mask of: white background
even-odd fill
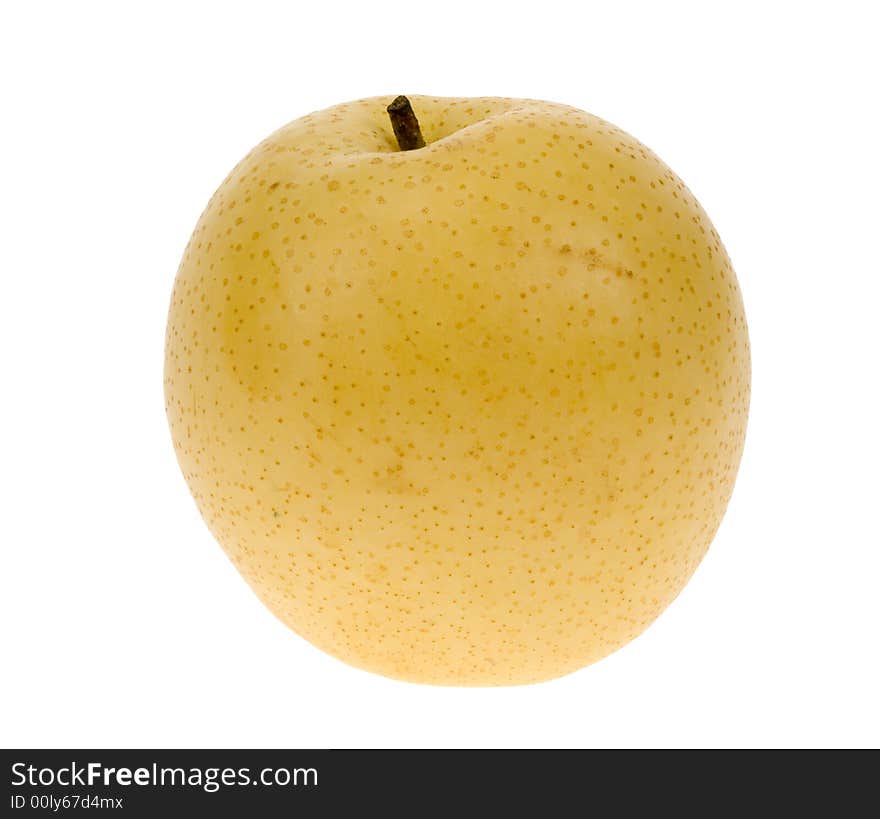
[[[876,30],[869,3],[611,3],[259,3],[4,3],[0,24],[2,269],[0,304],[2,479],[0,601],[0,743],[7,747],[716,746],[875,746],[880,744],[878,632],[880,613],[878,362],[880,183]],[[655,150],[681,175],[707,209],[730,251],[744,292],[753,348],[753,403],[746,450],[732,505],[708,556],[678,600],[644,635],[605,661],[553,683],[510,689],[442,689],[398,683],[347,667],[313,648],[274,619],[243,582],[202,523],[176,464],[164,415],[162,379],[164,322],[174,274],[189,234],[215,186],[253,145],[288,120],[345,100],[398,92],[547,98],[589,110],[625,128]]]

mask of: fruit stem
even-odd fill
[[[425,142],[417,118],[407,97],[400,94],[387,107],[387,112],[391,120],[392,127],[400,149],[404,151],[425,147]]]

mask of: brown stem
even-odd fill
[[[425,147],[425,142],[417,119],[410,102],[406,96],[400,95],[393,100],[386,110],[390,117],[394,133],[401,150],[406,151]]]

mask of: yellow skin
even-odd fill
[[[400,152],[381,97],[344,104],[297,120],[274,133],[238,165],[211,199],[188,245],[175,282],[167,330],[165,381],[167,412],[179,462],[203,517],[234,564],[270,610],[304,638],[347,663],[395,678],[434,684],[491,685],[529,683],[564,675],[607,655],[643,631],[682,589],[708,548],[731,495],[744,441],[750,378],[748,335],[740,292],[726,252],[704,211],[680,180],[647,148],[609,123],[567,106],[531,100],[411,97],[428,147]]]

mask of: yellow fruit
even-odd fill
[[[274,614],[314,645],[351,664],[399,679],[439,684],[482,685],[526,683],[560,676],[601,658],[639,634],[677,595],[705,553],[728,503],[743,446],[749,398],[749,344],[740,292],[725,249],[705,213],[681,181],[642,144],[607,122],[567,106],[531,100],[411,98],[428,146],[400,151],[385,110],[389,98],[360,100],[306,116],[276,131],[237,166],[211,199],[186,249],[174,286],[167,329],[165,375],[167,413],[180,465],[207,525],[255,592]]]

